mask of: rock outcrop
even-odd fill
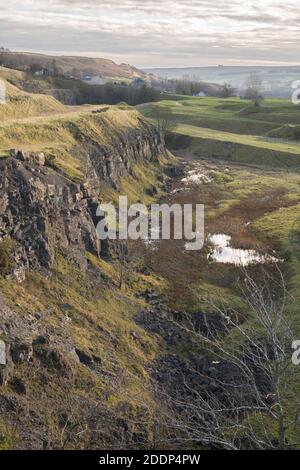
[[[9,237],[18,244],[10,271],[22,282],[25,270],[44,268],[49,270],[53,264],[56,249],[68,250],[74,259],[84,267],[86,250],[98,255],[101,249],[95,228],[95,213],[98,202],[97,196],[103,184],[109,185],[118,190],[120,177],[130,174],[134,163],[145,163],[157,159],[157,155],[166,153],[163,139],[155,127],[141,119],[140,127],[122,129],[112,137],[107,145],[84,135],[78,135],[78,148],[74,147],[74,154],[84,147],[84,154],[78,156],[86,169],[86,180],[81,183],[72,182],[52,166],[52,161],[43,153],[31,153],[16,149],[10,152],[11,157],[0,161],[0,241]]]
[[[87,195],[85,189],[82,185],[70,182],[48,168],[30,164],[16,159],[10,158],[0,163],[0,238],[9,237],[17,242],[18,246],[14,262],[15,262],[14,270],[18,271],[22,268],[31,269],[42,267],[49,269],[54,261],[55,250],[60,247],[72,250],[73,255],[82,257],[86,249],[98,254],[99,246],[93,221],[88,209],[90,200]]]

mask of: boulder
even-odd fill
[[[27,389],[26,385],[24,381],[18,377],[14,377],[10,380],[9,384],[14,391],[18,394],[22,395],[26,395],[27,391]]]
[[[26,152],[22,150],[12,149],[10,152],[10,156],[22,162],[27,163],[28,163],[40,166],[44,166],[46,162],[46,158],[44,153],[43,152],[37,153],[33,153],[31,154]]]

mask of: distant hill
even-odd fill
[[[5,52],[0,52],[0,65],[11,66],[15,68],[24,68],[28,67],[32,64],[36,64],[46,68],[55,61],[57,67],[61,69],[63,73],[73,75],[78,78],[88,75],[94,76],[99,75],[105,78],[127,79],[142,78],[146,77],[146,73],[128,64],[117,64],[111,60],[102,58],[95,58],[71,56],[53,56],[42,54],[23,52]]]
[[[152,73],[163,78],[178,79],[188,76],[196,80],[201,80],[218,84],[231,83],[239,92],[243,91],[248,76],[252,73],[260,73],[262,78],[265,94],[267,96],[287,98],[291,96],[292,92],[291,84],[295,81],[300,79],[300,66],[272,66],[216,66],[212,67],[201,67],[179,68],[166,68],[144,69],[145,73]]]

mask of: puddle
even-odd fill
[[[170,194],[172,195],[182,192],[186,192],[190,190],[190,188],[189,187],[185,187],[183,188],[176,188],[173,190],[172,190]]]
[[[279,262],[280,260],[268,254],[262,254],[252,249],[242,249],[232,248],[230,245],[231,240],[231,236],[224,234],[209,234],[208,239],[213,245],[213,251],[208,255],[208,259],[215,262],[224,263],[228,263],[233,264],[237,266],[247,266],[253,264],[261,264],[273,262]]]

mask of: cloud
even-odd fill
[[[180,0],[125,0],[121,3],[117,0],[104,1],[98,0],[18,0],[0,1],[0,43],[13,49],[46,52],[81,54],[108,57],[120,61],[131,62],[138,66],[210,65],[219,63],[232,64],[259,61],[279,63],[296,63],[298,47],[300,8],[297,0],[290,0],[287,6],[283,0],[249,0],[245,3],[235,0]]]

